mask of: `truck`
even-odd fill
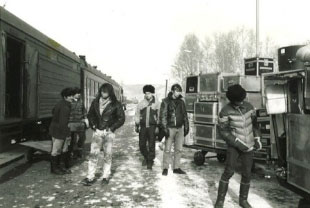
[[[263,104],[266,108],[267,112],[271,117],[272,129],[275,141],[278,158],[276,165],[276,177],[281,185],[300,195],[302,198],[299,202],[299,207],[310,207],[310,133],[309,129],[310,123],[310,46],[299,46],[293,46],[283,47],[278,50],[279,57],[279,72],[265,74],[262,76],[263,92]]]

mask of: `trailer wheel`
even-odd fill
[[[218,153],[217,155],[217,159],[220,163],[224,163],[226,160],[226,154],[222,153]]]
[[[207,156],[208,151],[205,151],[203,150],[201,151],[205,158],[206,154]]]
[[[198,166],[202,166],[204,164],[205,160],[205,154],[201,151],[197,151],[194,155],[194,163]]]
[[[26,158],[29,163],[32,163],[34,158],[33,155],[35,151],[33,148],[31,148],[27,151],[26,156]]]

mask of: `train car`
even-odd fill
[[[85,108],[88,110],[90,107],[91,103],[95,98],[101,85],[105,83],[108,83],[112,85],[116,96],[119,101],[122,102],[123,96],[123,90],[121,86],[109,76],[105,74],[98,70],[97,69],[96,67],[92,66],[86,62],[86,60],[85,56],[80,56],[81,60],[81,84],[83,91],[83,96]]]
[[[83,97],[85,101],[85,107],[89,108],[91,102],[95,97],[101,84],[108,82],[113,85],[117,97],[121,102],[123,95],[123,91],[121,86],[110,77],[99,71],[86,62],[85,57],[79,57],[52,39],[42,33],[1,7],[0,8],[0,115],[0,153],[14,147],[10,144],[30,139],[48,139],[48,129],[51,119],[53,106],[61,99],[60,93],[63,88],[70,87],[78,87],[83,89]]]
[[[80,61],[78,57],[70,51],[63,47],[55,41],[40,32],[1,7],[0,8],[0,82],[0,153],[9,147],[11,143],[30,136],[46,136],[47,129],[51,116],[51,109],[60,98],[60,91],[65,87],[70,87],[81,86],[80,78],[81,74],[80,67]]]

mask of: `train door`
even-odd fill
[[[28,43],[27,43],[25,47],[25,66],[23,82],[24,83],[23,90],[23,97],[24,101],[23,108],[23,114],[24,118],[34,118],[37,114],[37,85],[38,73],[37,69],[38,61],[38,51]]]
[[[6,74],[5,95],[5,119],[16,118],[21,118],[23,114],[23,110],[22,106],[23,100],[23,74],[24,58],[24,54],[25,46],[23,42],[10,36],[7,36],[6,41],[6,69],[5,76]]]

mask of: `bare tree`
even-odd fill
[[[181,81],[185,77],[191,75],[198,74],[198,73],[201,69],[202,66],[204,66],[204,55],[202,47],[200,42],[196,35],[192,34],[188,34],[185,38],[180,48],[180,50],[177,56],[174,64],[172,67],[172,73],[176,79]]]

